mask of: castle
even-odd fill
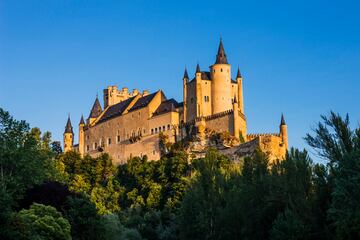
[[[197,63],[195,76],[190,80],[186,67],[183,78],[183,102],[178,102],[173,99],[167,99],[164,93],[160,90],[153,93],[146,91],[140,92],[135,89],[131,92],[126,88],[119,89],[115,86],[110,86],[103,91],[103,109],[98,98],[96,98],[86,122],[82,116],[79,125],[78,144],[74,146],[74,134],[69,116],[64,133],[64,151],[75,150],[84,155],[96,156],[105,151],[112,156],[113,162],[118,164],[125,163],[130,157],[147,155],[150,160],[158,160],[161,154],[159,133],[167,136],[168,141],[176,142],[193,135],[204,136],[206,132],[226,132],[239,142],[232,147],[237,154],[246,155],[258,147],[274,159],[284,158],[288,145],[287,127],[283,115],[281,119],[279,133],[271,134],[248,134],[246,118],[244,111],[243,88],[243,78],[238,68],[235,80],[231,76],[231,66],[228,62],[222,41],[220,41],[215,63],[209,67],[209,71],[202,71]]]

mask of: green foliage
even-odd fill
[[[24,121],[17,121],[6,111],[0,108],[0,197],[0,238],[7,238],[8,228],[12,209],[22,197],[26,190],[34,185],[42,182],[47,179],[51,179],[56,174],[54,164],[52,160],[53,154],[49,146],[51,133],[45,132],[42,136],[39,128],[30,129],[28,124]]]
[[[189,157],[185,150],[187,141],[171,144],[162,135],[163,153],[159,161],[148,161],[147,157],[135,157],[116,168],[107,153],[97,157],[81,156],[75,151],[62,153],[59,144],[51,141],[51,133],[43,133],[37,128],[30,129],[24,121],[16,121],[5,110],[0,110],[0,239],[201,239],[360,239],[360,128],[351,130],[348,115],[344,118],[332,112],[329,117],[322,116],[323,122],[317,125],[314,136],[308,134],[306,140],[328,164],[313,164],[306,151],[291,149],[284,160],[269,163],[266,155],[259,150],[252,156],[235,162],[210,148],[205,157],[188,162]],[[221,140],[230,141],[227,135],[216,135]],[[33,204],[30,209],[26,209],[33,201],[49,205]]]
[[[85,195],[81,194],[82,195],[72,196],[67,198],[66,205],[63,210],[64,212],[64,216],[70,222],[71,226],[71,233],[72,239],[87,240],[107,239],[103,237],[105,231],[105,226],[99,214],[98,216],[97,210],[94,203],[91,202]]]
[[[349,116],[347,115],[344,119],[339,115],[331,112],[329,117],[322,116],[324,124],[320,122],[315,130],[315,136],[309,135],[305,138],[309,145],[316,149],[319,155],[323,157],[329,161],[328,165],[330,169],[329,181],[331,182],[332,192],[332,201],[328,213],[329,220],[333,221],[338,239],[356,239],[360,238],[360,174],[360,127],[351,131]]]
[[[70,230],[71,227],[68,221],[53,207],[35,203],[28,210],[24,209],[22,210],[16,215],[14,224],[19,234],[19,239],[32,239],[36,240],[43,239],[49,239],[66,240],[71,239]]]
[[[94,158],[87,155],[83,159],[78,152],[70,151],[59,157],[57,164],[58,169],[62,174],[68,183],[70,190],[75,192],[82,193],[88,196],[95,205],[100,215],[108,214],[116,212],[120,210],[119,199],[123,191],[123,189],[114,177],[116,170],[108,154],[103,154],[98,157]]]
[[[214,150],[210,150],[204,158],[195,160],[193,162],[193,166],[195,170],[195,176],[192,183],[186,193],[181,206],[179,216],[179,228],[181,229],[180,234],[181,239],[220,239],[223,233],[221,226],[221,213],[223,210],[225,202],[224,195],[226,188],[225,184],[227,171],[230,163],[228,159]]]
[[[270,239],[275,240],[299,240],[308,239],[306,226],[305,226],[296,214],[288,209],[286,209],[284,213],[280,214],[275,220],[273,224],[273,226],[271,230],[271,235]]]
[[[150,209],[176,208],[181,200],[188,181],[186,179],[189,169],[189,165],[187,161],[187,154],[176,148],[177,149],[172,149],[158,161],[148,161],[147,157],[135,157],[131,159],[125,164],[118,167],[118,173],[117,178],[120,183],[124,186],[126,194],[124,194],[121,200],[121,204],[126,208],[143,207]]]

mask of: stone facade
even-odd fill
[[[112,156],[114,162],[119,164],[127,161],[130,157],[147,155],[149,159],[156,160],[160,158],[159,133],[166,134],[170,142],[176,142],[195,135],[201,138],[204,143],[205,132],[226,132],[236,139],[237,146],[233,146],[244,156],[249,154],[254,148],[259,148],[275,158],[283,158],[288,147],[287,138],[287,127],[282,115],[280,127],[280,133],[272,134],[248,134],[246,118],[244,111],[243,90],[243,80],[239,68],[235,80],[231,79],[231,66],[228,62],[222,42],[220,41],[215,63],[209,67],[209,71],[201,71],[198,63],[194,77],[191,81],[185,68],[183,80],[183,102],[178,102],[173,99],[167,99],[162,90],[151,94],[146,90],[142,92],[136,89],[131,92],[125,87],[119,90],[117,86],[110,86],[103,90],[104,110],[97,97],[86,121],[86,124],[82,116],[79,126],[79,145],[73,145],[73,132],[69,117],[64,134],[64,150],[68,151],[72,149],[79,151],[82,155],[88,154],[92,156],[96,156],[105,151]],[[246,153],[247,148],[250,152]]]

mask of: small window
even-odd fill
[[[151,134],[154,134],[154,129],[151,129]]]
[[[166,129],[164,125],[163,127],[163,131],[167,130]]]
[[[120,135],[118,135],[117,138],[117,139],[118,144],[121,140]]]
[[[157,128],[155,128],[155,133],[157,133]]]
[[[95,142],[93,146],[94,150],[98,149],[97,148],[97,143]]]
[[[88,144],[86,147],[87,152],[88,151],[90,150],[90,146]]]
[[[221,72],[223,72],[223,69],[221,67]]]
[[[108,145],[111,145],[111,138],[108,138]]]
[[[168,124],[167,127],[168,130],[170,130],[170,124]]]

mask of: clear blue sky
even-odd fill
[[[102,96],[102,89],[110,84],[150,90],[163,89],[167,97],[182,100],[182,78],[184,66],[188,66],[189,74],[193,75],[197,61],[204,70],[214,62],[220,36],[222,36],[228,59],[232,65],[234,77],[236,67],[240,66],[244,79],[245,111],[247,116],[249,132],[277,132],[282,111],[289,128],[290,145],[301,148],[307,147],[302,138],[320,118],[319,115],[333,110],[342,114],[349,113],[354,127],[360,120],[359,101],[360,85],[360,1],[183,1],[72,1],[0,0],[0,106],[11,112],[17,119],[25,119],[32,125],[52,132],[54,140],[61,140],[68,113],[70,113],[76,131],[81,114],[87,117],[97,93]]]

